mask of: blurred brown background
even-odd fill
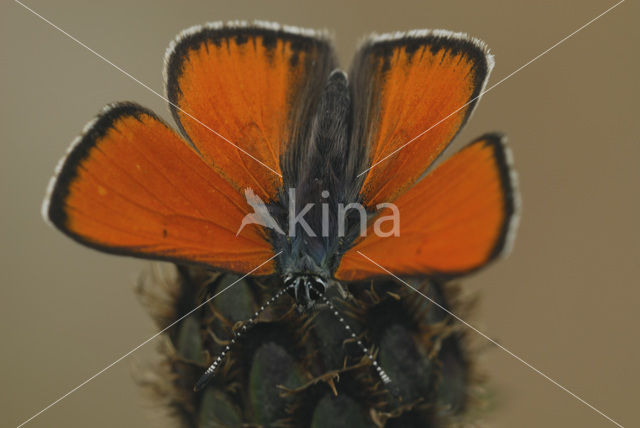
[[[456,147],[489,130],[507,132],[519,174],[524,210],[513,256],[464,281],[465,287],[481,293],[480,307],[471,323],[625,426],[638,426],[639,343],[640,203],[638,195],[640,147],[636,123],[639,114],[638,5],[629,0],[486,95],[456,143]],[[106,102],[132,99],[169,118],[165,102],[15,3],[7,1],[0,6],[2,59],[1,149],[1,240],[0,335],[2,346],[0,377],[3,426],[15,426],[156,332],[133,295],[134,281],[150,263],[101,254],[79,246],[44,224],[39,209],[50,174],[70,142]],[[347,66],[359,38],[367,33],[420,28],[441,28],[466,32],[486,41],[497,58],[490,86],[612,5],[615,1],[533,2],[394,1],[237,2],[191,1],[99,2],[26,0],[26,4],[156,90],[162,92],[162,58],[169,41],[183,28],[208,21],[257,18],[308,27],[332,29],[343,66]],[[614,425],[494,346],[482,359],[496,393],[497,407],[487,420],[494,427],[605,427]],[[143,363],[154,353],[152,342],[31,422],[31,427],[66,427],[161,426],[158,410],[148,405],[131,378],[132,364]]]

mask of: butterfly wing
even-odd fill
[[[464,148],[425,176],[421,181],[395,201],[400,217],[400,235],[384,237],[374,233],[371,226],[366,236],[344,254],[335,276],[341,280],[357,280],[387,274],[386,270],[398,275],[424,274],[448,277],[464,274],[476,270],[500,255],[509,247],[517,221],[517,198],[515,178],[510,165],[510,156],[500,135],[492,134],[480,138]],[[366,259],[363,255],[380,264],[382,268]],[[385,232],[385,226],[381,224],[381,229]]]
[[[281,158],[287,149],[307,139],[309,122],[327,77],[335,63],[333,51],[326,39],[313,31],[258,23],[251,26],[242,25],[228,26],[213,24],[188,30],[171,45],[167,57],[167,90],[173,116],[204,159],[240,191],[251,187],[264,201],[271,201],[282,186]]]
[[[273,250],[260,227],[249,225],[238,238],[234,235],[246,214],[252,212],[243,197],[219,174],[206,164],[195,150],[149,110],[134,104],[122,103],[107,107],[103,113],[86,127],[84,134],[72,146],[51,182],[49,194],[43,207],[43,214],[52,224],[77,241],[102,251],[139,257],[207,265],[242,273],[251,271],[273,256]],[[274,271],[273,261],[258,268],[255,274],[268,274]]]
[[[200,264],[242,273],[249,272],[275,254],[264,229],[250,223],[236,236],[245,216],[253,212],[242,195],[249,188],[265,201],[273,200],[282,184],[280,162],[283,151],[305,135],[304,121],[314,108],[314,94],[320,91],[333,64],[333,52],[328,42],[314,32],[269,24],[238,25],[211,24],[186,30],[167,50],[165,78],[171,110],[187,142],[148,110],[133,104],[119,104],[109,107],[91,124],[63,161],[52,183],[44,208],[45,218],[74,239],[103,251],[140,257]],[[253,274],[274,273],[274,262],[267,262]]]
[[[417,30],[413,32],[375,36],[364,43],[355,58],[350,77],[354,95],[354,143],[365,147],[365,163],[362,170],[372,167],[366,174],[360,196],[365,204],[372,207],[381,202],[390,202],[409,188],[427,169],[442,152],[463,125],[473,110],[493,66],[493,60],[484,43],[461,34],[439,31]]]

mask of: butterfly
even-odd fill
[[[166,94],[177,131],[150,110],[131,102],[111,104],[86,126],[56,170],[43,206],[44,217],[64,234],[85,245],[109,253],[167,261],[256,276],[279,275],[302,309],[312,307],[331,283],[364,280],[389,274],[449,278],[473,272],[509,250],[517,222],[517,197],[515,177],[503,135],[494,133],[481,136],[433,168],[434,164],[471,115],[495,62],[483,42],[459,33],[423,30],[370,36],[359,47],[348,74],[339,70],[331,41],[321,32],[261,22],[201,25],[182,32],[166,52]],[[391,211],[399,216],[398,234],[383,230],[376,221]]]

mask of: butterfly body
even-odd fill
[[[339,207],[358,202],[356,167],[348,163],[354,163],[358,160],[350,150],[349,140],[350,134],[351,108],[350,90],[346,73],[336,69],[330,74],[320,95],[315,112],[307,125],[310,132],[304,144],[296,150],[285,154],[287,164],[297,165],[291,170],[285,170],[283,178],[285,189],[281,192],[273,210],[273,216],[287,233],[283,234],[271,231],[271,240],[276,251],[282,251],[278,264],[279,273],[283,276],[285,285],[290,282],[297,284],[295,297],[302,307],[310,307],[325,290],[339,263],[341,255],[356,237],[354,215],[346,216],[342,226],[338,215]],[[340,233],[341,226],[347,233]]]

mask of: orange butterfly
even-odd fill
[[[44,205],[44,217],[70,237],[86,245],[110,253],[199,265],[245,274],[281,276],[301,307],[310,307],[323,293],[330,280],[361,280],[384,274],[386,269],[398,275],[457,276],[479,269],[502,253],[513,236],[516,214],[515,182],[502,136],[493,133],[480,137],[434,169],[428,170],[469,118],[494,63],[484,43],[464,35],[443,31],[418,31],[372,36],[361,46],[348,75],[336,69],[334,50],[325,36],[313,31],[262,23],[225,25],[212,24],[187,30],[172,43],[166,57],[166,92],[179,133],[150,111],[134,103],[111,104],[87,126],[60,165]],[[400,215],[400,234],[376,233],[373,222],[385,212],[378,207],[392,202]],[[351,210],[340,219],[337,210],[360,204],[366,215],[363,234],[361,210]],[[382,268],[363,258],[358,251],[379,262]]]

